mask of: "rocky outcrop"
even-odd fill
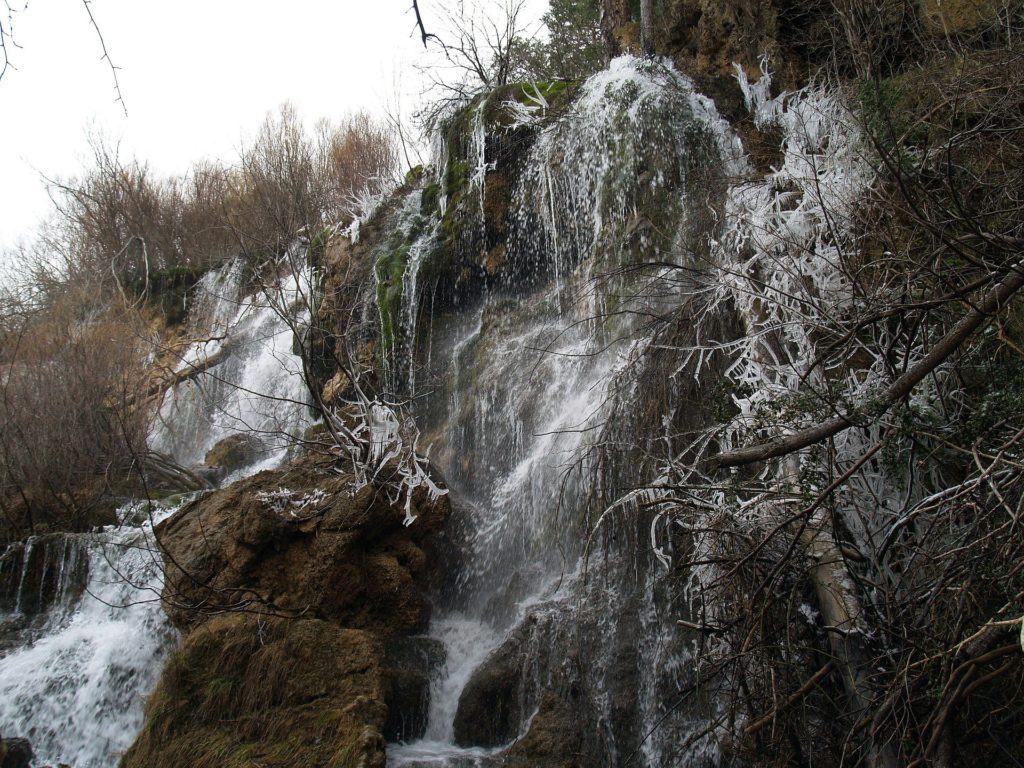
[[[123,766],[217,766],[240,765],[287,766],[360,766],[384,768],[383,731],[385,716],[381,642],[372,633],[347,629],[316,619],[291,620],[231,613],[209,621],[202,629],[191,633],[165,668],[160,683],[148,703],[145,729],[121,762]]]
[[[443,650],[430,640],[409,636],[426,627],[430,608],[424,592],[430,576],[430,540],[447,518],[447,496],[432,502],[425,492],[414,494],[411,505],[417,521],[405,527],[404,501],[386,479],[355,489],[351,477],[335,474],[330,462],[309,456],[286,469],[258,474],[193,502],[155,530],[167,563],[162,605],[177,627],[186,633],[181,649],[173,656],[147,706],[145,728],[121,764],[127,768],[189,765],[197,768],[234,765],[383,767],[385,738],[421,736],[426,724],[427,687],[431,670],[443,662]]]
[[[263,442],[255,435],[248,433],[237,433],[219,441],[207,452],[204,458],[204,465],[217,480],[221,479],[241,468],[252,464],[266,448]]]
[[[89,575],[89,558],[81,536],[77,534],[46,534],[13,544],[0,554],[0,651],[17,643],[21,632],[42,620],[54,606],[72,604],[84,590]]]
[[[387,636],[423,630],[430,615],[422,587],[426,583],[428,558],[423,548],[426,539],[440,528],[447,514],[446,497],[431,504],[424,489],[412,500],[418,518],[413,526],[403,526],[404,508],[389,501],[391,490],[383,479],[354,491],[351,479],[311,459],[284,470],[260,473],[190,504],[155,530],[168,563],[163,598],[165,609],[177,627],[190,631],[213,615],[242,610],[292,617],[325,619],[347,627],[372,631]]]
[[[34,756],[29,741],[21,738],[0,738],[0,768],[30,768]]]

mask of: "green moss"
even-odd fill
[[[548,105],[547,116],[556,113],[571,100],[570,98],[576,91],[580,82],[564,80],[550,80],[552,81],[525,82],[510,84],[497,89],[492,93],[485,109],[485,122],[490,130],[505,130],[511,125],[512,113],[506,106],[510,100],[530,107],[536,106],[538,93]]]
[[[405,184],[409,186],[413,186],[419,183],[424,175],[425,169],[423,165],[418,165],[409,169],[405,176]]]
[[[536,104],[536,97],[538,93],[548,102],[549,107],[553,107],[576,83],[572,81],[558,80],[548,81],[515,83],[503,87],[496,92],[501,98],[493,99],[492,103],[498,105],[510,99],[517,101],[522,104],[529,106]]]
[[[403,281],[409,249],[409,243],[403,243],[396,248],[388,251],[378,258],[374,266],[376,279],[377,302],[381,323],[382,355],[388,356],[395,350],[397,325],[401,310],[403,291]]]
[[[469,181],[470,165],[468,161],[452,156],[449,160],[444,177],[445,192],[451,202],[461,198],[465,193]]]
[[[440,185],[436,183],[432,183],[424,187],[422,194],[420,212],[422,216],[429,217],[438,210],[441,191]]]
[[[312,238],[307,252],[307,258],[312,269],[323,269],[323,259],[327,245],[334,232],[332,227],[327,226]]]
[[[253,768],[296,768],[313,765],[356,765],[337,759],[342,756],[361,757],[365,752],[360,739],[365,727],[375,724],[373,716],[353,715],[348,706],[352,696],[379,696],[373,676],[363,678],[358,633],[348,633],[316,620],[286,622],[266,618],[230,617],[193,632],[170,660],[147,707],[147,720],[139,738],[122,760],[123,768]],[[344,672],[345,653],[356,653],[350,675]]]

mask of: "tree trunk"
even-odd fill
[[[601,27],[604,39],[605,57],[607,61],[623,53],[635,52],[636,46],[636,30],[631,17],[628,0],[602,0]]]
[[[831,516],[819,510],[808,524],[802,539],[812,563],[807,573],[814,588],[820,612],[828,633],[831,650],[856,718],[864,718],[874,706],[870,680],[873,669],[870,663],[870,656],[864,645],[864,636],[858,622],[862,609],[841,553],[835,542]],[[868,746],[868,764],[874,768],[896,768],[896,759],[888,745],[873,743]]]
[[[641,18],[641,51],[644,56],[653,56],[655,52],[654,43],[653,0],[641,0],[640,6]]]
[[[844,558],[836,542],[832,515],[819,508],[808,521],[801,536],[801,542],[810,562],[808,576],[814,589],[822,619],[827,632],[834,662],[840,674],[855,718],[861,720],[875,707],[871,679],[874,670],[869,652],[865,646],[862,626],[859,622],[863,611]],[[873,768],[897,768],[896,758],[887,744],[879,744],[873,738],[867,749],[867,765]],[[799,476],[798,460],[791,456],[784,464],[791,483],[796,483]]]

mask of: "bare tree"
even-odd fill
[[[457,1],[439,5],[437,14],[441,31],[439,35],[443,45],[434,62],[419,67],[429,83],[428,88],[432,93],[432,103],[423,119],[424,124],[434,123],[438,115],[450,113],[477,94],[525,78],[526,40],[531,37],[528,21],[524,18],[525,0],[487,0],[483,2]]]

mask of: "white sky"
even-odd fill
[[[182,173],[201,158],[234,159],[244,137],[255,133],[266,114],[287,100],[310,122],[320,117],[335,118],[359,109],[381,114],[402,90],[401,109],[411,112],[421,87],[414,65],[426,61],[409,0],[287,0],[92,0],[90,6],[115,64],[128,112],[127,118],[115,100],[112,76],[81,0],[36,0],[14,16],[15,40],[21,47],[10,51],[14,65],[0,81],[0,253],[31,233],[51,207],[40,174],[51,177],[76,175],[88,164],[87,131],[93,130],[120,144],[124,156],[135,155],[161,173]],[[432,0],[420,0],[426,23],[432,32]],[[547,2],[530,0],[538,18]],[[10,5],[19,9],[27,0],[10,0]]]

